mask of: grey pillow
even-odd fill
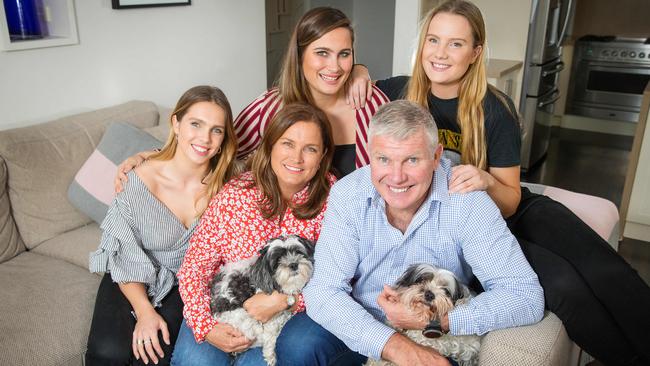
[[[151,135],[127,123],[121,122],[111,123],[107,129],[96,149],[78,171],[68,190],[68,198],[71,204],[98,223],[102,223],[114,195],[113,182],[117,172],[117,166],[127,158],[138,152],[160,148],[162,143]]]

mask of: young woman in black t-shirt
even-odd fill
[[[455,166],[449,185],[452,194],[484,189],[497,204],[544,287],[547,307],[562,320],[571,338],[591,355],[608,365],[650,365],[649,330],[650,289],[632,268],[595,232],[564,206],[545,196],[535,195],[520,186],[520,133],[514,108],[508,98],[487,84],[484,62],[485,26],[479,9],[468,1],[450,0],[432,10],[426,17],[420,32],[418,49],[412,77],[398,77],[375,83],[391,100],[405,98],[429,108],[440,129],[445,148],[456,152]],[[369,80],[363,67],[355,67],[352,77],[356,79],[351,90],[357,90]]]

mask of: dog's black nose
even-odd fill
[[[294,271],[297,270],[299,265],[297,264],[299,263],[291,263],[289,266],[290,269]]]
[[[434,300],[435,298],[435,297],[434,293],[430,291],[427,291],[424,293],[424,297],[427,302],[430,302]]]

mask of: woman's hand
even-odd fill
[[[128,180],[127,173],[141,164],[152,155],[157,151],[146,151],[144,152],[138,153],[130,157],[125,160],[119,165],[117,170],[117,174],[114,180],[114,189],[116,194],[121,192],[123,190],[123,186]]]
[[[384,312],[388,321],[396,328],[405,329],[424,329],[428,323],[426,319],[421,318],[418,314],[410,309],[399,301],[399,294],[388,285],[384,285],[384,288],[378,297],[377,302]]]
[[[137,314],[137,319],[134,330],[132,346],[134,355],[136,359],[142,359],[145,364],[148,364],[150,358],[154,364],[158,364],[158,357],[164,357],[164,353],[160,345],[158,335],[159,330],[162,334],[162,339],[168,346],[170,343],[170,337],[166,322],[163,319],[155,310],[152,306],[150,309],[141,314]]]
[[[372,81],[370,77],[368,69],[363,65],[355,63],[346,84],[346,103],[354,109],[360,109],[364,107],[367,99],[370,99],[372,95]]]
[[[244,302],[243,306],[250,316],[262,323],[266,323],[268,321],[280,312],[287,309],[287,296],[276,291],[271,294],[259,293],[253,296]]]
[[[494,177],[487,172],[472,165],[459,165],[452,168],[452,173],[449,182],[449,193],[466,193],[474,191],[485,191],[494,184]]]
[[[223,323],[219,323],[214,326],[212,330],[206,335],[205,340],[214,346],[227,353],[236,352],[241,352],[247,350],[252,345],[254,340],[249,340],[239,331],[230,325]]]

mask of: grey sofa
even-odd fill
[[[140,128],[150,128],[159,124],[159,111],[154,103],[135,101],[117,106],[80,114],[37,125],[0,132],[0,365],[81,365],[92,314],[96,292],[101,277],[88,272],[88,254],[97,248],[100,233],[99,226],[68,203],[66,191],[75,174],[97,145],[110,122],[128,122]]]
[[[88,254],[97,248],[100,236],[99,226],[68,203],[66,192],[75,174],[97,145],[110,122],[128,122],[151,133],[160,140],[164,140],[166,124],[159,124],[160,113],[155,104],[148,102],[134,101],[125,104],[59,119],[48,123],[0,132],[0,365],[81,365],[100,276],[88,273]],[[576,365],[579,350],[569,339],[561,323],[555,315],[548,313],[540,323],[530,326],[494,331],[485,337],[480,356],[480,365]],[[617,223],[618,214],[613,206]]]

